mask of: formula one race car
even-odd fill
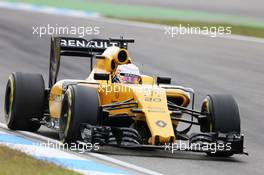
[[[217,94],[208,95],[201,104],[201,111],[194,110],[194,100],[195,94],[193,89],[180,86],[170,85],[172,79],[168,77],[160,77],[154,78],[146,75],[142,75],[134,64],[127,50],[129,43],[134,43],[133,39],[99,39],[87,40],[79,38],[51,37],[51,43],[49,81],[49,86],[45,89],[44,81],[42,75],[36,74],[16,72],[11,74],[7,83],[5,99],[5,116],[8,128],[15,130],[37,131],[42,124],[58,132],[60,140],[64,143],[98,143],[102,146],[107,145],[137,149],[153,149],[174,146],[179,141],[187,142],[189,147],[183,150],[204,152],[211,156],[221,156],[225,157],[244,153],[243,136],[240,132],[240,119],[238,106],[233,97],[229,95]],[[85,57],[90,60],[91,73],[87,79],[83,80],[68,79],[57,81],[60,64],[61,56],[70,56]],[[194,125],[200,126],[200,133],[190,133],[190,129]],[[182,123],[187,123],[189,127],[180,131],[178,126]]]

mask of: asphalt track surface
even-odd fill
[[[98,0],[100,1],[109,3],[110,2],[121,4],[125,4],[142,5],[157,7],[163,7],[176,9],[183,10],[183,9],[187,10],[191,10],[208,12],[212,12],[216,13],[241,16],[248,17],[252,18],[257,20],[264,21],[263,17],[264,15],[264,4],[263,0],[212,0],[214,1],[208,0],[154,0],[132,0],[134,1],[126,0]]]
[[[196,107],[200,109],[200,101],[209,93],[219,92],[233,94],[239,104],[241,116],[242,127],[242,131],[245,135],[245,144],[250,156],[237,155],[231,158],[223,159],[218,159],[208,158],[203,154],[179,152],[173,154],[160,151],[132,151],[107,148],[102,150],[103,154],[127,162],[165,174],[241,174],[263,174],[264,154],[264,143],[263,128],[264,124],[262,111],[264,107],[264,60],[263,43],[236,40],[221,38],[213,38],[206,36],[180,36],[176,38],[171,38],[165,35],[163,29],[161,28],[124,24],[117,22],[113,22],[103,19],[82,19],[33,13],[27,12],[0,9],[0,88],[1,122],[4,122],[3,113],[3,106],[5,86],[9,74],[14,71],[33,72],[42,73],[47,82],[48,77],[49,59],[49,37],[44,37],[40,38],[32,34],[32,26],[46,25],[51,24],[81,26],[99,26],[101,33],[99,37],[116,37],[123,36],[136,39],[136,44],[130,46],[130,51],[131,55],[139,66],[143,73],[153,75],[167,75],[173,77],[173,83],[187,86],[195,88],[197,95],[197,103]],[[65,78],[85,78],[89,72],[89,62],[84,59],[67,59],[62,60],[61,76]],[[52,131],[43,128],[38,133],[53,138],[58,136]],[[89,36],[93,38],[96,36]]]

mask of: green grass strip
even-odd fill
[[[111,3],[106,3],[96,2],[88,0],[8,0],[11,2],[22,2],[45,6],[49,6],[61,8],[67,8],[84,11],[97,12],[104,16],[109,16],[121,18],[143,18],[160,19],[179,20],[186,21],[184,20],[195,21],[209,21],[220,22],[237,25],[242,25],[254,27],[264,28],[264,23],[255,20],[247,17],[238,16],[234,15],[228,15],[217,13],[212,13],[199,11],[185,10],[178,10],[169,8],[161,7],[150,7],[138,5],[117,4]]]
[[[35,159],[32,157],[26,154],[16,150],[3,146],[0,145],[0,174],[3,175],[80,175],[79,173],[69,170],[63,168],[59,166],[40,160]]]

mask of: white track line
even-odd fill
[[[69,159],[69,158],[72,160],[82,160],[91,161],[82,157],[75,155],[69,153],[61,150],[61,151],[56,150],[58,149],[52,148],[36,145],[28,145],[24,144],[2,143],[5,144],[8,146],[11,146],[16,149],[21,150],[26,153],[34,156],[41,157],[50,158],[54,158]]]
[[[161,173],[157,172],[141,167],[122,161],[100,154],[96,153],[87,153],[87,155],[88,155],[95,158],[112,163],[126,168],[132,170],[142,173],[152,175],[162,175]],[[17,131],[13,134],[18,133],[19,133],[26,136],[30,137],[34,139],[38,139],[48,141],[55,143],[59,145],[63,145],[62,144],[60,141],[50,138],[34,133],[23,131]],[[0,123],[0,127],[6,129],[8,129],[6,125],[4,123]],[[12,132],[11,129],[10,132]],[[76,156],[75,153],[74,156]],[[82,156],[81,158],[83,158]]]
[[[123,20],[107,18],[106,17],[102,17],[97,13],[93,13],[93,15],[87,15],[85,12],[76,10],[70,10],[69,9],[67,13],[63,13],[66,11],[58,8],[48,7],[44,7],[40,6],[37,8],[35,8],[39,6],[24,3],[22,3],[0,2],[0,8],[11,9],[17,10],[28,11],[36,13],[42,13],[52,15],[58,15],[75,17],[88,19],[93,21],[120,25],[131,26],[150,29],[163,30],[166,25],[154,24],[147,23],[141,22],[135,22]],[[233,34],[229,35],[224,35],[216,36],[216,38],[220,38],[227,39],[242,41],[249,42],[264,44],[264,39],[253,37],[238,35]],[[17,7],[12,7],[15,6]],[[31,7],[33,6],[34,8]]]
[[[255,37],[251,37],[239,35],[231,34],[233,35],[224,35],[218,36],[216,37],[221,38],[235,40],[242,41],[253,42],[257,43],[264,44],[264,39]]]

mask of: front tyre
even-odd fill
[[[235,100],[231,95],[219,94],[211,94],[213,95],[208,95],[203,102],[201,111],[205,113],[206,113],[206,119],[202,121],[201,122],[201,131],[204,132],[213,132],[218,133],[216,132],[225,133],[233,133],[240,134],[240,118],[238,106]],[[233,155],[233,153],[231,152],[227,152],[223,151],[221,152],[211,153],[207,153],[207,155],[215,157],[228,157]]]
[[[41,74],[36,74],[16,72],[11,74],[8,80],[6,88],[5,99],[5,107],[4,105],[6,123],[8,128],[14,130],[37,131],[41,125],[32,121],[33,117],[39,119],[43,116],[44,107],[45,93],[45,87],[43,78]]]
[[[75,86],[70,86],[67,90],[65,94],[62,107],[62,111],[59,124],[60,124],[60,129],[59,134],[60,140],[64,143],[73,143],[81,139],[80,127],[82,123],[85,123],[93,125],[97,125],[99,121],[99,98],[97,90],[98,89],[83,85],[77,85]]]

